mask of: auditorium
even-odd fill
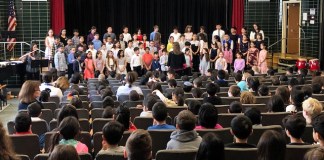
[[[324,160],[324,0],[0,0],[0,160]]]

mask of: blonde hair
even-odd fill
[[[246,92],[242,92],[240,98],[240,102],[243,104],[254,104],[256,103],[256,99],[255,97],[251,92],[245,91]]]
[[[249,73],[245,72],[242,77],[242,80],[247,80],[249,77],[253,76]]]
[[[35,91],[39,90],[40,82],[38,81],[26,80],[28,81],[25,81],[21,88],[21,89],[18,96],[19,101],[25,103],[30,103],[34,101],[35,101],[36,96],[35,98],[34,95]]]
[[[104,74],[100,74],[98,77],[98,80],[105,80],[105,75]]]
[[[303,110],[307,112],[311,117],[314,117],[321,113],[321,112],[323,109],[323,107],[321,103],[316,99],[312,98],[309,98],[302,103]]]
[[[69,88],[69,82],[67,77],[63,76],[62,76],[58,78],[56,82],[56,87],[62,90],[62,92],[63,92]]]

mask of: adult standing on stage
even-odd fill
[[[174,70],[179,76],[182,76],[182,74],[184,67],[185,62],[186,64],[184,53],[183,54],[180,50],[180,46],[178,42],[174,42],[173,45],[173,51],[170,52],[168,58],[168,64],[169,68]]]
[[[38,53],[38,51],[37,44],[33,43],[31,48],[30,52],[26,54],[27,58],[26,56],[26,63],[27,61],[26,68],[27,80],[39,80],[40,73],[38,72],[40,72],[38,67],[33,68],[31,64],[33,60],[40,59],[41,57],[40,53]]]
[[[257,37],[256,37],[258,33],[262,34],[262,40],[264,40],[264,34],[263,30],[261,30],[260,26],[258,24],[254,23],[253,25],[253,29],[250,33],[250,40],[254,42],[255,40],[256,42]]]

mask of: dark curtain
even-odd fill
[[[233,0],[232,5],[232,26],[237,28],[238,29],[237,32],[239,34],[241,34],[241,28],[243,27],[244,21],[244,0]]]
[[[165,43],[174,26],[179,26],[179,33],[183,33],[185,28],[188,24],[193,26],[194,33],[199,32],[199,26],[204,25],[207,29],[209,37],[215,28],[215,24],[219,23],[226,27],[230,24],[231,12],[230,8],[232,7],[230,0],[65,0],[65,26],[69,35],[72,35],[72,30],[77,27],[80,31],[80,35],[84,35],[88,34],[90,27],[94,25],[99,33],[101,33],[100,38],[106,31],[106,26],[112,26],[114,31],[118,36],[122,31],[122,27],[125,25],[129,27],[129,33],[135,33],[136,28],[140,27],[143,33],[149,34],[152,31],[155,24],[159,26],[162,37],[162,41]],[[208,38],[210,41],[211,37]]]
[[[321,27],[320,31],[321,29],[320,33],[321,31],[320,35],[321,33],[320,40],[321,38],[320,43],[321,41],[320,48],[320,52],[319,52],[320,54],[319,59],[320,57],[321,70],[324,70],[324,10],[323,12],[324,6],[323,8],[324,4],[324,0],[321,0],[321,15],[322,13],[321,18],[322,18],[320,26]]]
[[[59,34],[60,30],[65,27],[65,22],[64,5],[64,0],[51,0],[51,27],[53,30],[55,34]]]

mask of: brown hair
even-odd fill
[[[180,50],[180,44],[178,42],[174,42],[173,45],[173,53],[178,55],[182,53]]]
[[[244,92],[242,92],[240,98],[240,102],[243,104],[255,104],[256,102],[255,96],[250,92],[246,91]]]
[[[71,145],[57,145],[54,149],[52,153],[51,153],[49,158],[47,159],[50,160],[80,160],[79,156],[75,148]]]
[[[62,90],[62,92],[63,92],[69,88],[69,82],[67,77],[63,76],[62,76],[58,78],[56,82],[56,87]]]
[[[131,134],[126,143],[125,149],[128,157],[128,160],[137,160],[141,159],[142,160],[151,160],[152,158],[152,141],[150,135],[147,130],[138,129]]]
[[[34,95],[35,91],[39,90],[40,82],[38,81],[26,80],[28,81],[25,81],[21,88],[21,89],[18,96],[19,101],[25,103],[30,103],[34,101],[35,101],[36,96],[35,98]]]
[[[232,95],[234,97],[239,97],[240,95],[241,90],[240,89],[237,85],[231,85],[229,89],[229,91]]]
[[[11,140],[8,136],[6,131],[3,126],[2,122],[0,122],[0,156],[2,160],[17,160],[17,157],[15,157],[15,153],[14,153]]]
[[[286,144],[284,136],[280,133],[276,131],[272,130],[267,130],[269,131],[264,132],[261,137],[257,145],[258,151],[257,149],[258,160],[284,160],[285,158],[286,148]]]
[[[191,25],[187,25],[185,29],[185,33],[186,33],[190,30],[188,29],[193,27]],[[192,30],[191,31],[192,33]]]
[[[305,154],[304,159],[305,160],[320,160],[324,159],[324,147],[317,147],[315,148],[310,150]]]

